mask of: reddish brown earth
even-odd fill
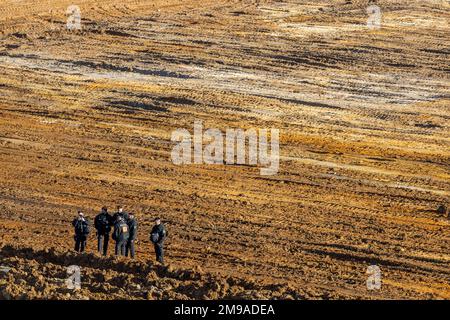
[[[82,31],[66,31],[65,9],[75,1],[2,0],[0,6],[0,265],[13,268],[0,274],[0,298],[85,299],[168,299],[266,298],[297,299],[450,299],[450,221],[447,212],[436,209],[449,206],[450,182],[449,26],[450,14],[448,1],[377,1],[383,12],[382,29],[372,31],[366,27],[368,1],[205,1],[76,0],[82,11]],[[179,127],[192,131],[194,119],[202,119],[205,128],[280,128],[280,170],[276,176],[261,176],[256,166],[193,165],[177,166],[171,162],[171,132]],[[103,204],[112,209],[119,203],[137,214],[140,225],[137,261],[95,255],[94,234],[89,239],[87,254],[78,255],[71,251],[73,244],[70,222],[79,208],[92,220]],[[154,216],[162,216],[170,233],[166,246],[168,267],[155,265],[148,235]],[[74,293],[64,286],[67,265],[82,266],[82,290]],[[368,265],[379,265],[382,273],[382,288],[371,292],[366,286]]]

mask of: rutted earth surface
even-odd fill
[[[447,210],[437,210],[441,206],[449,207],[450,188],[449,1],[376,1],[382,10],[382,29],[372,31],[366,27],[368,1],[205,1],[84,0],[56,1],[4,0],[0,4],[0,298],[105,299],[168,299],[263,298],[300,299],[372,298],[450,299],[450,223]],[[184,128],[192,132],[194,119],[201,119],[205,128],[280,128],[280,170],[276,176],[260,176],[258,166],[193,165],[176,167],[170,160],[172,130]],[[135,212],[141,224],[136,261],[97,256],[92,234],[86,255],[72,253],[71,221],[80,207],[91,220],[103,204],[112,210],[118,203]],[[154,216],[162,216],[171,234],[166,246],[168,266],[155,266],[148,234]],[[73,293],[63,285],[68,265],[80,265],[82,272],[82,290]],[[66,31],[66,7],[76,3],[82,11],[82,31]],[[382,288],[375,291],[366,290],[367,266],[376,264],[382,271]]]
[[[259,283],[252,279],[241,279],[224,275],[214,275],[204,272],[200,267],[186,270],[165,266],[148,264],[143,262],[111,257],[107,258],[99,257],[93,254],[80,255],[70,252],[58,252],[53,249],[40,250],[36,251],[30,248],[19,248],[11,246],[5,246],[0,253],[3,262],[11,266],[8,272],[0,272],[0,283],[2,287],[0,297],[4,299],[118,299],[262,299],[276,298],[281,299],[299,299],[304,297],[304,293],[284,285],[264,284]],[[80,289],[74,290],[66,285],[65,281],[68,277],[67,266],[78,265],[82,275],[80,279]]]

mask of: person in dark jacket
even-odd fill
[[[114,226],[114,229],[112,237],[116,242],[115,249],[115,256],[120,255],[125,256],[126,250],[126,246],[129,236],[129,228],[127,224],[123,218],[119,216],[118,216]]]
[[[125,220],[123,221],[127,221],[129,217],[128,213],[124,211],[122,206],[117,206],[117,212],[114,214],[113,219],[114,222],[118,220],[116,219],[119,217],[121,217]]]
[[[155,220],[155,224],[152,229],[150,235],[150,239],[154,246],[156,256],[156,260],[162,264],[164,264],[164,251],[163,246],[164,242],[168,235],[168,233],[162,223],[160,218],[156,218]]]
[[[89,224],[83,213],[80,211],[78,211],[78,217],[73,220],[72,223],[75,233],[74,239],[75,241],[75,251],[80,252],[84,252],[86,245],[87,241],[87,237],[89,233]]]
[[[106,207],[103,207],[101,213],[96,216],[94,221],[94,225],[97,231],[98,248],[98,252],[103,254],[105,257],[107,254],[108,247],[109,241],[109,236],[113,223],[112,216],[108,212]]]
[[[137,237],[138,224],[136,219],[133,213],[130,213],[129,216],[127,223],[129,227],[129,237],[127,242],[126,251],[125,255],[128,257],[129,252],[132,259],[135,257],[135,241]]]

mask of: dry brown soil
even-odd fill
[[[436,208],[449,205],[450,158],[449,37],[450,10],[448,1],[377,1],[382,10],[382,29],[367,29],[367,1],[349,1],[113,0],[2,0],[0,4],[0,263],[13,269],[0,273],[0,298],[158,299],[171,298],[394,299],[450,299],[450,219]],[[192,131],[194,119],[202,119],[205,128],[280,128],[280,169],[277,175],[261,176],[256,165],[173,165],[170,155],[172,131],[180,127]],[[103,204],[112,209],[119,203],[137,214],[140,224],[137,262],[95,255],[94,235],[90,236],[87,255],[74,254],[70,222],[79,208],[92,220]],[[155,215],[163,218],[171,235],[166,246],[168,267],[155,265],[148,233]],[[73,294],[64,287],[65,268],[73,263],[82,267],[82,291]],[[82,11],[82,31],[66,30],[66,7],[75,2]],[[382,271],[382,289],[371,291],[366,288],[367,266],[376,264]]]

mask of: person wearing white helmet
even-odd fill
[[[82,211],[78,211],[78,216],[72,222],[72,224],[74,228],[75,236],[74,234],[75,246],[75,251],[80,252],[84,252],[86,245],[87,241],[87,237],[89,233],[89,224]]]

